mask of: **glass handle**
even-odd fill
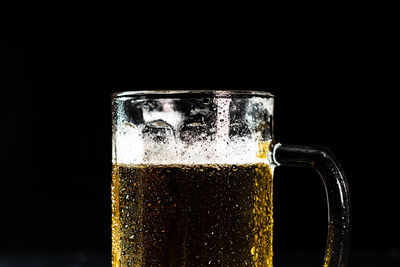
[[[301,146],[277,144],[274,147],[272,156],[276,165],[311,167],[317,170],[321,177],[325,187],[328,203],[328,237],[323,267],[329,267],[346,266],[349,249],[351,211],[350,196],[349,188],[343,171],[339,163],[331,151],[325,147],[309,146]]]

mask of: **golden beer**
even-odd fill
[[[112,178],[112,266],[272,266],[272,230],[273,226],[272,209],[272,173],[268,164],[258,164],[218,165],[214,164],[200,165],[140,165],[114,164]]]

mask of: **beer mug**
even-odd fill
[[[328,238],[323,266],[345,266],[348,252],[350,217],[349,189],[342,169],[332,153],[324,147],[287,145],[276,142],[273,135],[273,95],[262,91],[238,91],[189,90],[185,91],[138,91],[115,93],[112,97],[112,260],[112,266],[273,266],[273,170],[280,165],[304,166],[316,169],[320,175],[326,190],[329,211]]]

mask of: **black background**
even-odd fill
[[[0,216],[0,252],[22,255],[33,253],[99,253],[108,261],[110,253],[110,199],[111,143],[110,94],[120,90],[185,88],[258,89],[275,93],[275,137],[278,142],[293,144],[317,144],[327,146],[335,153],[347,175],[352,195],[353,217],[351,266],[364,266],[360,262],[375,262],[381,266],[399,263],[400,246],[397,185],[397,105],[396,87],[388,82],[394,72],[391,35],[374,15],[364,15],[363,9],[349,7],[306,12],[279,10],[281,15],[272,18],[273,10],[262,10],[258,7],[239,11],[189,8],[182,12],[170,12],[160,6],[160,10],[112,5],[77,5],[39,6],[35,3],[28,5],[9,5],[3,9],[0,73],[2,132]],[[327,215],[324,188],[317,174],[313,170],[281,167],[275,171],[274,198],[275,225],[274,240],[275,258],[294,257],[293,261],[306,261],[299,251],[311,251],[321,258],[325,245]]]

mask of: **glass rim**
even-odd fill
[[[111,98],[129,97],[148,96],[150,97],[161,96],[185,95],[189,95],[194,94],[192,95],[200,94],[209,95],[213,95],[217,97],[236,96],[242,97],[247,96],[252,96],[267,97],[272,98],[275,96],[269,92],[265,91],[257,90],[228,90],[208,89],[202,90],[197,89],[193,90],[151,90],[123,91],[112,93]]]

